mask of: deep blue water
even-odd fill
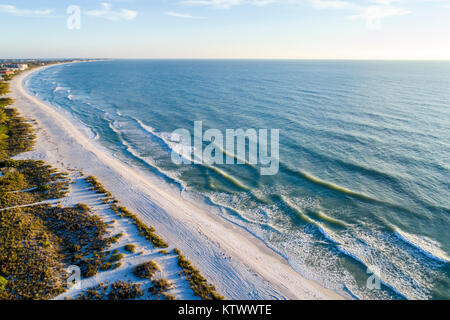
[[[189,192],[200,194],[224,208],[223,215],[260,237],[272,248],[288,259],[290,264],[303,275],[339,292],[359,298],[390,298],[403,299],[450,298],[450,62],[238,61],[167,61],[163,60],[125,61],[121,60],[83,63],[51,67],[26,80],[29,90],[44,100],[69,112],[91,130],[91,136],[125,162],[167,177],[167,181],[177,181]],[[167,134],[179,128],[193,129],[193,121],[202,120],[205,129],[269,128],[280,129],[280,170],[276,176],[261,176],[257,167],[246,164],[205,166],[197,164],[178,166],[171,162]],[[381,279],[381,289],[371,289],[366,285],[372,271]]]

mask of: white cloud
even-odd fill
[[[205,6],[223,8],[228,8],[233,6],[244,5],[248,5],[261,6],[278,3],[293,4],[297,4],[306,2],[310,2],[315,7],[320,9],[333,8],[354,7],[353,3],[343,0],[183,0],[179,3],[188,5]],[[378,0],[381,1],[386,1],[384,0]]]
[[[245,1],[241,0],[186,0],[181,2],[183,3],[181,4],[193,5],[206,6],[217,7],[228,8],[232,6],[240,5]]]
[[[356,12],[356,13],[347,17],[351,20],[365,20],[368,28],[375,30],[381,28],[381,21],[386,18],[390,17],[406,15],[412,13],[410,10],[392,6],[392,3],[404,4],[414,2],[435,1],[433,0],[367,0],[365,1],[372,5],[362,5],[347,1],[335,0],[310,0],[313,4],[313,6],[319,9],[347,9]]]
[[[411,11],[405,9],[393,7],[389,4],[382,6],[370,6],[361,10],[363,11],[358,14],[348,17],[352,20],[356,20],[361,19],[365,20],[368,28],[371,29],[381,29],[381,20],[385,18],[390,17],[406,15],[411,13]]]
[[[320,9],[356,9],[358,6],[350,2],[337,0],[310,0],[310,1],[315,8]]]
[[[191,19],[205,19],[205,17],[193,16],[189,14],[173,12],[174,11],[167,11],[169,12],[165,12],[165,14],[171,16],[180,18]]]
[[[348,11],[344,14],[351,20],[365,20],[368,28],[373,29],[380,29],[382,20],[386,18],[406,15],[412,13],[412,11],[402,7],[410,5],[427,2],[441,3],[449,0],[365,0],[361,1],[353,0],[181,0],[181,4],[196,6],[204,6],[224,9],[240,5],[266,5],[276,3],[292,4],[309,3],[314,8],[321,10],[342,10]]]
[[[111,4],[107,3],[101,3],[101,9],[97,10],[86,11],[85,14],[90,15],[88,16],[101,17],[110,20],[116,21],[123,20],[132,20],[136,18],[138,13],[136,11],[124,9],[120,9],[119,11],[113,11],[112,8]]]
[[[180,2],[183,4],[201,6],[205,6],[221,8],[228,8],[239,5],[246,4],[261,6],[270,4],[275,3],[281,2],[284,0],[185,0]],[[287,1],[292,2],[292,0]]]
[[[37,10],[27,9],[21,9],[11,5],[0,4],[0,12],[1,12],[18,16],[47,16],[54,12],[54,9]]]

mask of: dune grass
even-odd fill
[[[84,276],[94,275],[99,268],[105,255],[105,251],[115,239],[107,237],[107,226],[101,219],[93,214],[88,206],[81,204],[74,207],[63,208],[39,203],[45,200],[60,199],[67,195],[70,182],[67,173],[60,172],[42,161],[24,160],[12,160],[11,157],[32,149],[35,137],[31,126],[13,109],[8,107],[13,101],[7,98],[0,98],[0,210],[0,300],[21,299],[51,299],[66,290],[67,265],[78,264]],[[0,94],[5,94],[9,89],[9,85],[0,81]]]
[[[67,265],[79,265],[84,278],[92,277],[99,272],[119,268],[124,255],[115,251],[109,253],[108,248],[119,240],[122,234],[108,236],[108,225],[100,218],[92,213],[90,208],[84,204],[66,208],[38,203],[45,200],[60,199],[67,195],[70,182],[67,173],[60,172],[42,161],[26,160],[12,160],[11,157],[32,149],[35,141],[35,135],[31,126],[15,109],[9,107],[14,100],[0,97],[0,194],[0,262],[0,300],[8,299],[50,299],[66,291]],[[113,211],[120,216],[132,220],[140,235],[152,243],[155,248],[168,248],[168,244],[155,233],[155,229],[146,225],[125,207],[117,205],[118,201],[113,196],[95,177],[90,176],[85,179],[95,192],[104,196],[103,203],[108,203]],[[103,285],[90,289],[78,298],[89,299],[102,299],[106,297],[111,300],[134,299],[143,295],[140,285],[117,280],[111,287]],[[178,258],[178,264],[182,269],[194,293],[203,299],[223,299],[180,252],[175,248]],[[160,268],[152,261],[135,268],[134,273],[139,277],[152,280],[150,289],[172,301],[175,297],[167,293],[173,285],[165,279],[153,280],[153,275]],[[8,93],[10,88],[8,83],[0,81],[0,96]],[[124,248],[132,253],[135,247],[131,243]],[[168,254],[167,250],[161,250],[162,253]]]
[[[124,250],[130,253],[135,253],[136,249],[136,245],[132,244],[127,244],[126,246],[125,244]]]
[[[77,300],[132,300],[140,297],[144,294],[141,288],[141,285],[119,280],[110,285],[102,283],[92,288],[86,290],[81,294],[76,297]]]
[[[194,294],[200,297],[204,300],[222,300],[225,298],[216,292],[216,288],[207,281],[200,273],[197,269],[192,266],[191,262],[186,259],[177,248],[173,250],[178,256],[178,265],[182,268],[184,273],[186,277],[189,282],[191,288],[194,292]]]
[[[126,208],[122,206],[118,206],[117,202],[103,186],[96,177],[90,176],[88,181],[91,185],[92,189],[97,191],[106,195],[107,199],[110,203],[110,208],[121,217],[125,217],[131,219],[136,226],[141,236],[145,237],[147,240],[151,241],[156,248],[168,248],[168,244],[155,234],[155,229],[144,224],[136,215],[132,213]],[[200,297],[205,300],[222,300],[225,298],[216,292],[216,288],[212,285],[201,275],[200,271],[193,267],[191,263],[184,257],[178,249],[175,249],[175,252],[178,256],[178,264],[182,269],[195,295]],[[162,250],[159,252],[167,254],[167,250]]]
[[[147,262],[139,265],[134,268],[133,272],[136,277],[143,279],[152,279],[156,272],[160,270],[159,266],[153,261],[149,261]]]
[[[20,208],[10,209],[3,211],[0,216],[0,274],[8,280],[6,293],[0,298],[29,299],[49,299],[65,291],[67,274],[64,266],[73,265],[79,265],[85,278],[96,273],[101,264],[101,258],[109,245],[106,228],[102,220],[87,210],[85,206],[67,207],[68,208],[54,207],[46,204]]]
[[[5,208],[20,205],[26,205],[46,200],[63,198],[67,195],[69,188],[69,180],[66,173],[62,173],[47,165],[43,161],[23,160],[6,160],[0,162],[0,171],[4,174],[0,182],[0,208]]]

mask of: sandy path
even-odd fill
[[[25,118],[37,120],[38,137],[35,149],[31,154],[33,158],[42,159],[57,167],[65,169],[73,168],[96,176],[113,194],[123,204],[133,211],[147,224],[155,227],[158,233],[173,247],[178,247],[189,260],[217,287],[218,291],[230,299],[337,299],[341,298],[338,294],[302,277],[289,266],[284,259],[268,248],[259,240],[246,231],[219,217],[210,210],[184,199],[180,193],[167,187],[155,177],[126,165],[98,146],[64,115],[26,92],[22,85],[23,81],[31,72],[25,72],[14,79],[11,85],[12,97],[16,100],[14,105]]]

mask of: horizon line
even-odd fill
[[[0,60],[70,60],[139,60],[242,60],[261,60],[259,61],[270,60],[301,61],[427,61],[446,62],[450,62],[450,58],[446,59],[412,59],[406,58],[402,59],[376,58],[210,58],[188,57],[167,58],[163,57],[149,57],[135,58],[131,57],[119,58],[85,57],[86,58],[74,57],[42,57],[38,58],[34,57],[0,57]]]

